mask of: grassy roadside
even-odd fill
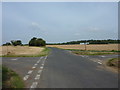
[[[72,51],[72,53],[79,55],[105,55],[112,54],[116,54],[118,53],[108,52],[96,52],[86,51],[82,52],[84,51],[80,52],[82,51]]]
[[[114,54],[118,54],[120,51],[116,51],[114,50],[110,51],[106,51],[102,50],[103,51],[91,50],[86,50],[88,51],[83,50],[71,49],[66,49],[64,50],[69,50],[70,51],[74,54],[79,55],[101,55]]]
[[[45,49],[41,50],[43,51],[38,54],[34,55],[6,55],[0,57],[39,57],[48,55],[50,51],[50,49],[46,47],[42,47]]]
[[[85,50],[73,49],[64,49],[64,50],[77,51],[84,51],[97,52],[120,52],[120,51],[114,50],[109,51],[105,50]]]
[[[117,58],[111,58],[113,59],[109,59],[107,63],[108,66],[113,67],[120,68],[120,60]]]
[[[2,87],[2,65],[0,65],[0,90]]]
[[[8,68],[4,66],[2,66],[2,88],[24,88],[25,86],[23,81],[19,76],[19,75],[15,73],[15,72]]]

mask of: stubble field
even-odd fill
[[[0,56],[9,55],[36,55],[41,53],[44,49],[45,48],[40,47],[36,47],[22,46],[0,46]]]
[[[118,47],[120,44],[88,44],[90,45],[86,45],[86,50],[92,50],[103,51],[101,50],[109,51],[113,50],[118,51]],[[85,50],[85,45],[75,44],[77,45],[47,45],[47,47],[54,47],[64,49],[72,49]]]

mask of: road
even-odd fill
[[[80,56],[74,55],[69,52],[68,51],[55,48],[51,48],[51,52],[49,56],[41,57],[4,57],[2,61],[3,61],[3,64],[9,67],[15,71],[22,77],[26,84],[26,87],[29,88],[117,88],[118,86],[118,74],[105,69],[99,67],[102,67],[102,63],[98,63],[101,61],[97,60],[99,61],[92,60],[93,57],[98,59],[103,58],[100,60],[104,60],[104,58],[116,57],[115,55],[105,56],[82,56],[84,55]]]

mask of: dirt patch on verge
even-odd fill
[[[120,68],[118,66],[118,58],[111,58],[113,59],[106,60],[105,59],[102,63],[104,64],[101,66],[98,67],[104,69],[111,71],[112,72],[119,73],[120,72]],[[114,59],[115,61],[110,62],[112,61],[110,60],[113,60]],[[114,65],[113,65],[114,64],[116,64]],[[111,62],[112,64],[113,63],[112,65]]]

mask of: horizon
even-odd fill
[[[107,39],[118,39],[118,3],[116,2],[36,2],[38,3],[32,2],[21,2],[17,3],[13,2],[3,2],[2,5],[3,12],[2,13],[3,34],[2,40],[2,44],[6,42],[10,42],[11,40],[15,40],[19,39],[23,41],[23,43],[28,43],[31,38],[34,37],[39,37],[44,39],[48,43],[68,42],[71,41],[81,40],[102,39],[100,40]]]
[[[120,39],[85,39],[87,40],[84,39],[82,40],[76,40],[63,42],[54,42],[50,43],[46,42],[46,44],[58,44],[61,43],[59,44],[70,42],[76,41],[74,42],[79,41],[83,41],[96,40],[120,40]],[[11,43],[12,39],[11,41],[6,42],[1,45],[8,43]],[[24,45],[29,43],[29,40],[27,43],[21,43]],[[17,39],[15,40],[20,40],[22,42],[22,40],[21,39]],[[36,38],[37,38],[37,37],[36,36]]]

